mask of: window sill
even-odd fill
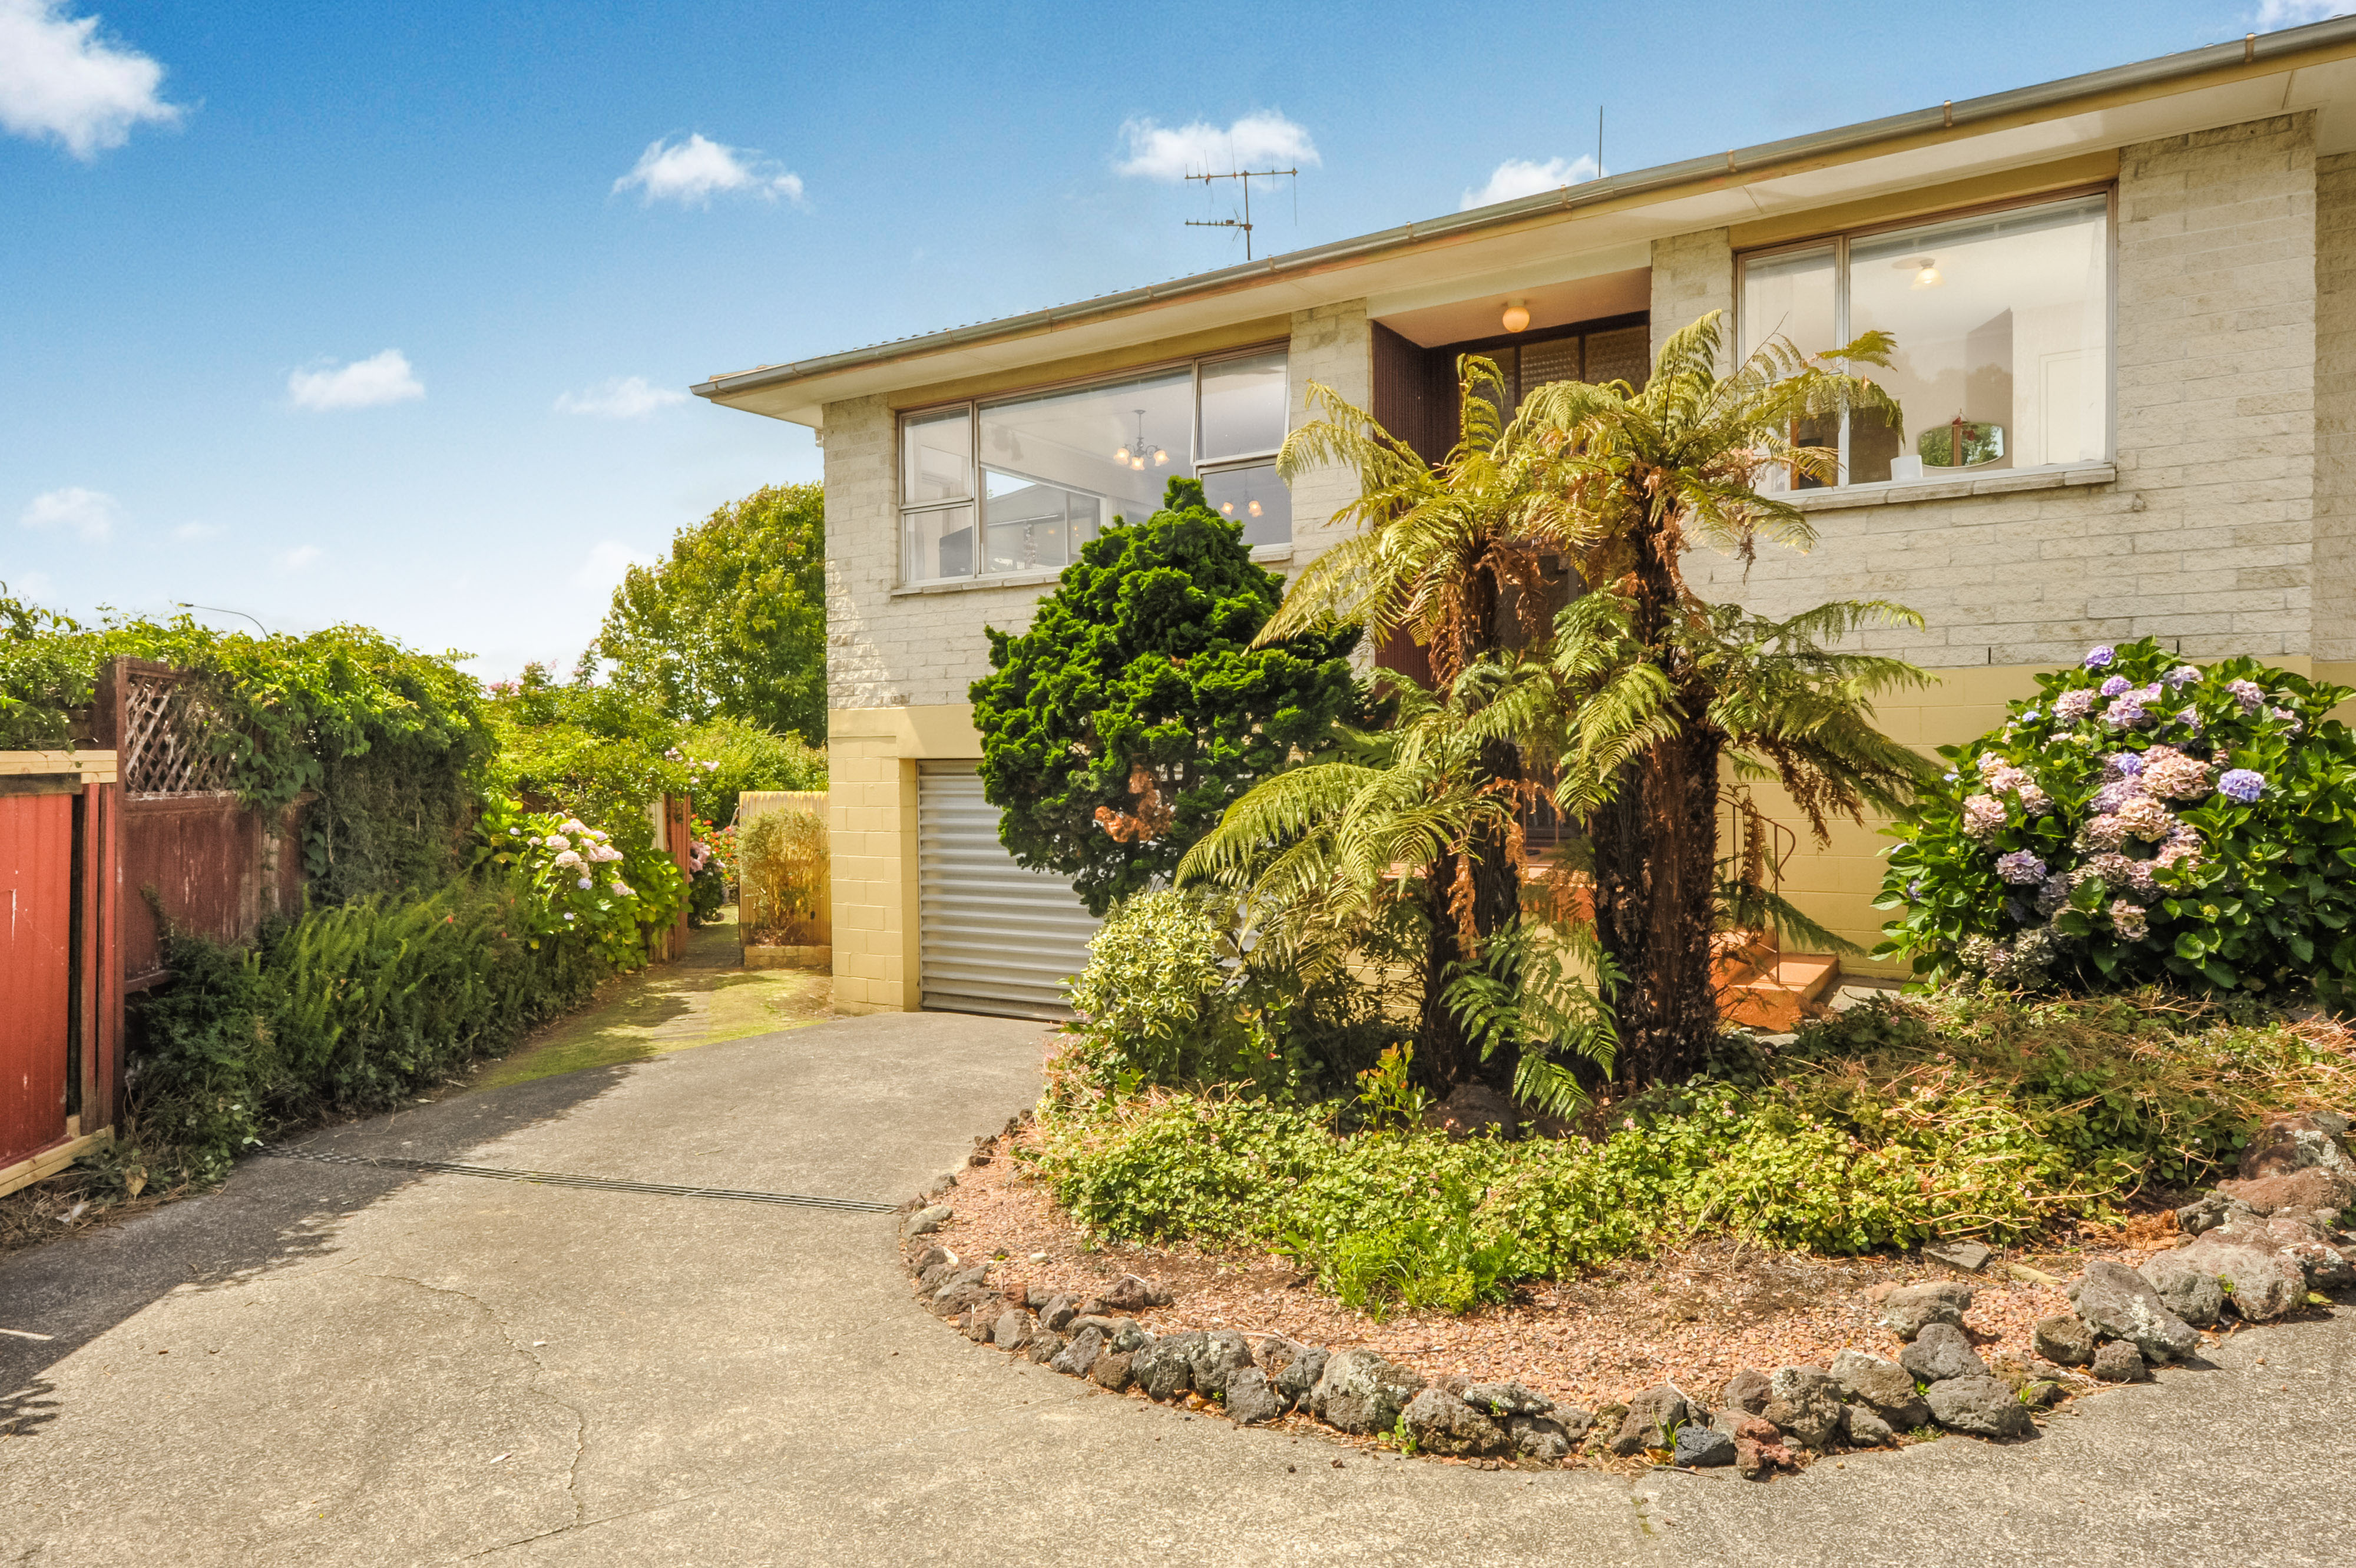
[[[890,590],[892,597],[1044,586],[1059,581],[1062,568],[898,585]],[[1262,564],[1290,561],[1295,547],[1289,543],[1253,547],[1251,560]]]
[[[1783,497],[1804,513],[1885,505],[1904,505],[1933,500],[2115,483],[2118,476],[2115,464],[2104,463],[2028,470],[2003,470],[1973,479],[1947,478],[1858,485],[1831,489],[1788,493]]]
[[[895,586],[892,591],[893,597],[1011,588],[1035,587],[1056,583],[1063,568],[1055,568],[969,578],[951,579]]]

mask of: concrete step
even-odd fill
[[[1785,953],[1766,955],[1751,962],[1727,965],[1718,983],[1721,1015],[1726,1022],[1773,1033],[1786,1032],[1822,1010],[1839,981],[1839,961],[1832,955]]]

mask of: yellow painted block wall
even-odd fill
[[[1762,785],[1755,789],[1761,811],[1799,836],[1799,847],[1783,865],[1782,893],[1805,915],[1864,949],[1879,944],[1887,912],[1872,908],[1885,869],[1885,854],[1895,843],[1881,832],[1885,821],[1869,812],[1864,826],[1842,818],[1830,823],[1829,843],[1819,847],[1801,813],[1780,789]],[[2008,703],[2036,694],[2035,678],[2045,665],[1938,671],[1935,684],[1878,703],[1877,713],[1881,728],[1893,738],[1924,752],[1969,740],[2001,723]],[[1845,957],[1842,967],[1848,972],[1903,974],[1905,966]]]

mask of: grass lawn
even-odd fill
[[[688,954],[679,963],[656,965],[608,983],[590,1005],[545,1028],[507,1056],[486,1063],[468,1090],[494,1088],[592,1068],[644,1060],[665,1053],[809,1024],[830,1016],[831,976],[821,972],[796,970],[743,971],[735,909],[730,906],[714,924],[690,932]]]

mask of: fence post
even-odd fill
[[[692,829],[689,800],[683,797],[666,795],[667,847],[685,883],[691,883]],[[693,899],[691,892],[688,902],[682,906],[671,929],[672,957],[683,957],[687,950],[690,908]]]

